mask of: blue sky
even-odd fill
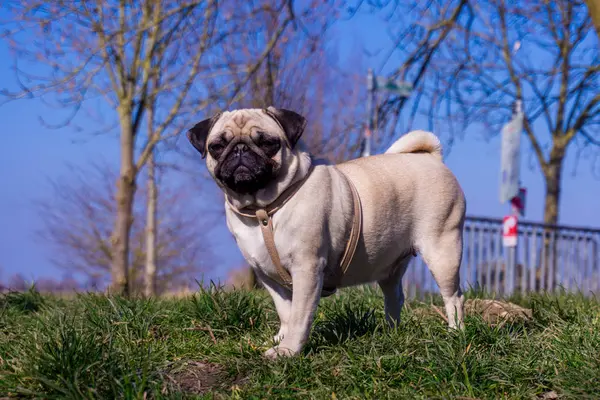
[[[49,196],[47,178],[68,177],[71,168],[66,164],[85,166],[91,160],[117,161],[118,153],[117,142],[113,136],[87,136],[68,127],[58,130],[46,128],[40,121],[39,117],[50,118],[59,116],[60,112],[46,107],[37,100],[24,100],[5,104],[0,107],[0,119],[3,123],[0,139],[0,246],[0,279],[5,280],[18,271],[30,279],[42,276],[59,277],[63,274],[48,261],[52,254],[48,246],[36,239],[35,232],[40,222],[31,206],[33,199]],[[499,204],[498,195],[500,145],[499,136],[487,140],[489,133],[472,129],[456,142],[446,162],[459,179],[467,198],[469,215],[501,217],[507,212],[509,206]],[[589,160],[581,162],[574,176],[572,172],[575,164],[575,153],[573,148],[566,161],[560,209],[560,223],[579,226],[600,227],[600,214],[597,200],[600,196],[600,182],[593,176]],[[371,53],[385,48],[388,42],[384,27],[376,17],[360,16],[336,27],[334,38],[339,41],[341,63],[351,58],[354,52],[367,47]],[[526,220],[541,221],[543,213],[543,180],[536,162],[529,163],[530,147],[523,135],[522,181],[528,190]],[[228,250],[217,268],[207,273],[208,277],[221,278],[228,267],[240,265],[241,258],[223,220],[222,225],[215,233],[221,248]],[[5,44],[0,44],[0,87],[15,87],[9,54]],[[364,64],[377,68],[381,64],[375,60],[364,59]],[[428,128],[424,121],[418,121],[414,128]],[[393,57],[388,64],[394,65]]]

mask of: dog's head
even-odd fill
[[[207,168],[219,185],[241,195],[253,194],[278,178],[282,165],[290,161],[285,158],[293,155],[292,151],[303,132],[307,122],[304,117],[292,111],[270,107],[266,109],[242,109],[221,113],[200,122],[187,132],[188,139],[206,160]]]

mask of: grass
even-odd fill
[[[277,317],[270,299],[262,292],[225,292],[212,288],[183,299],[129,299],[84,293],[70,300],[44,296],[34,291],[4,294],[0,299],[0,397],[53,398],[118,398],[133,399],[156,398],[240,398],[247,399],[270,398],[360,399],[367,398],[545,398],[549,392],[562,398],[597,398],[600,391],[600,304],[577,295],[538,295],[511,299],[533,310],[533,320],[491,326],[475,314],[467,316],[465,332],[448,331],[443,320],[434,313],[417,312],[425,303],[408,303],[399,326],[392,330],[384,324],[382,299],[379,291],[356,289],[343,291],[342,295],[322,300],[311,337],[303,355],[268,363],[261,355],[278,328]]]

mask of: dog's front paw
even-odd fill
[[[280,357],[291,357],[297,354],[298,352],[293,350],[286,347],[278,346],[274,346],[266,351],[264,354],[265,357],[269,359],[274,360]]]

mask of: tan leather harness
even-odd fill
[[[245,217],[258,219],[257,220],[260,227],[265,245],[278,274],[281,284],[292,290],[292,278],[289,272],[282,265],[275,243],[272,219],[272,215],[282,207],[300,188],[305,183],[312,171],[312,168],[303,179],[293,184],[284,191],[274,202],[263,208],[249,206],[242,209],[238,209],[232,205],[227,197],[225,197],[231,209],[236,213]],[[333,287],[323,288],[321,296],[326,297],[334,293],[340,283],[342,278],[351,262],[355,253],[360,236],[362,225],[362,209],[359,195],[354,185],[348,177],[340,171],[341,175],[345,178],[352,192],[353,212],[353,217],[350,234],[339,267],[336,271],[336,282]]]

